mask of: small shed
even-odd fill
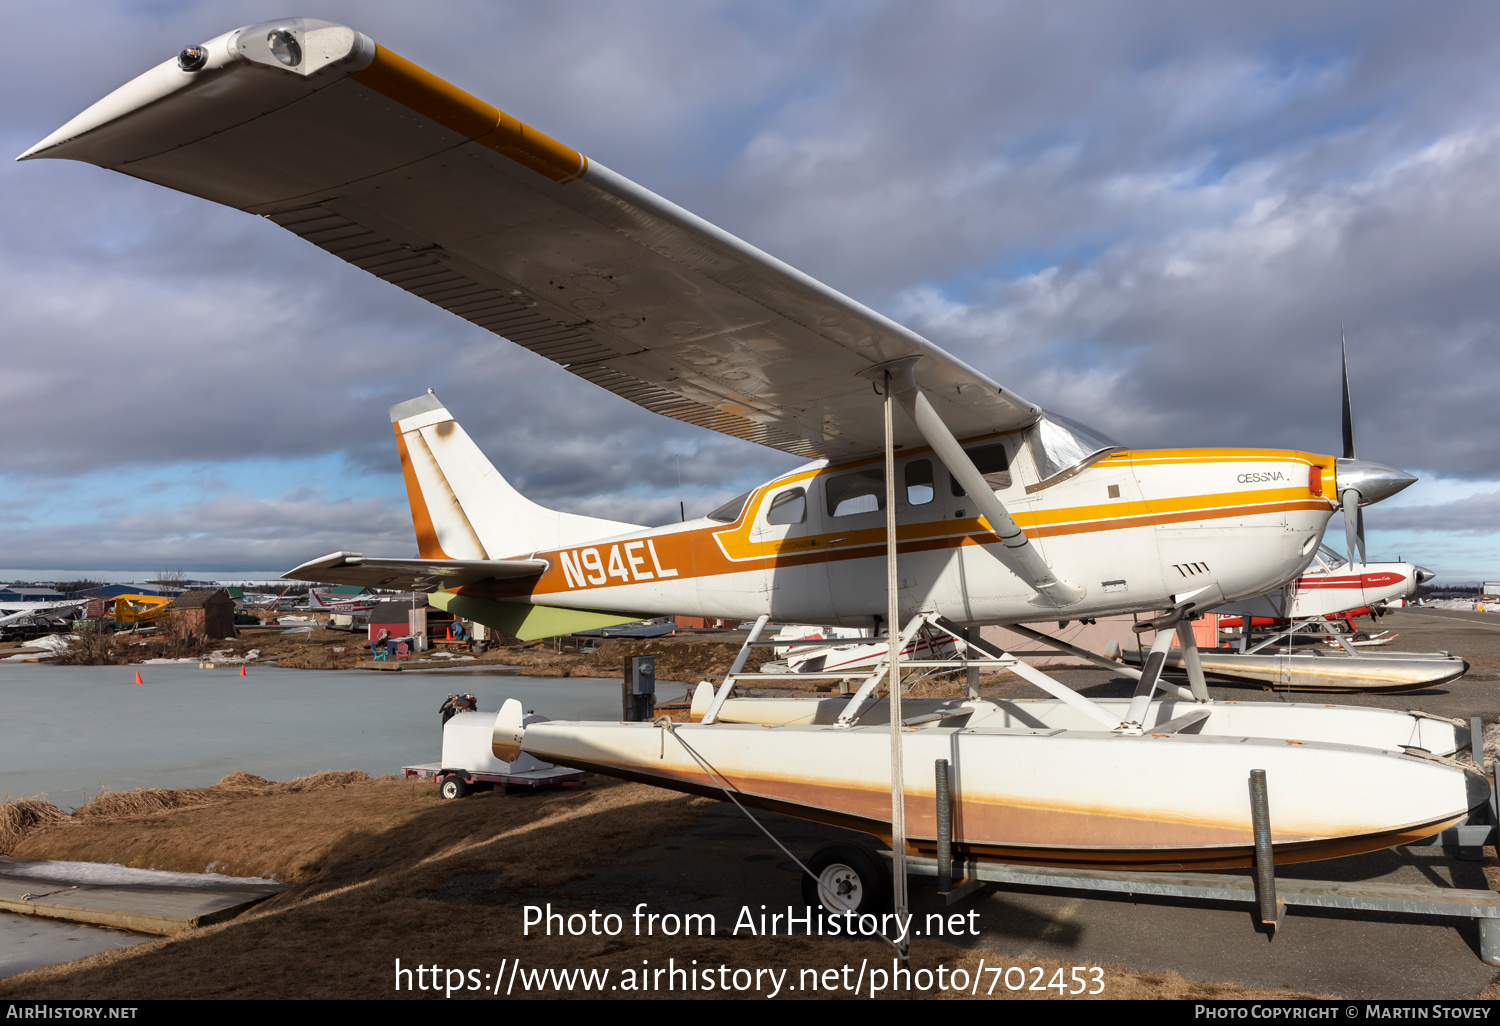
[[[421,612],[427,609],[424,595],[421,600],[413,599],[389,600],[376,603],[369,612],[368,627],[368,639],[372,641],[379,639],[381,630],[387,631],[387,637],[405,637],[412,633],[411,619],[414,611]]]
[[[234,602],[223,588],[185,591],[167,606],[170,629],[176,635],[190,635],[203,638],[233,638],[237,633],[234,626]]]

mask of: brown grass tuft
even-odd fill
[[[50,826],[67,821],[68,815],[51,803],[39,798],[26,798],[0,801],[0,854],[9,855],[20,841],[30,832],[40,827]]]
[[[268,795],[316,790],[333,787],[342,787],[372,779],[365,772],[355,771],[327,771],[286,782],[276,782],[238,770],[210,787],[177,789],[145,788],[122,792],[103,790],[77,809],[74,815],[76,819],[114,819],[148,815],[172,809],[218,804]]]
[[[740,643],[674,639],[628,640],[604,640],[594,653],[554,652],[549,641],[532,642],[499,650],[496,654],[507,664],[524,667],[527,675],[538,676],[621,677],[626,658],[649,655],[656,657],[656,679],[695,683],[703,677],[726,673],[740,647]],[[758,668],[762,659],[769,656],[769,650],[758,650],[746,664],[747,672]]]

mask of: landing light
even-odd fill
[[[273,55],[280,62],[289,67],[297,67],[302,61],[302,50],[294,35],[290,31],[283,29],[274,29],[267,35],[267,43]]]
[[[190,46],[183,49],[178,56],[177,61],[179,68],[185,71],[194,71],[200,68],[207,62],[207,49],[203,46]]]

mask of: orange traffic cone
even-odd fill
[[[144,683],[139,671],[136,670],[134,684],[140,685]]]
[[[239,675],[243,677],[247,676],[246,669],[245,665],[242,664]]]

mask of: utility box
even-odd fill
[[[623,719],[627,721],[649,721],[654,717],[655,697],[655,675],[654,656],[629,657],[625,662],[622,689]]]

